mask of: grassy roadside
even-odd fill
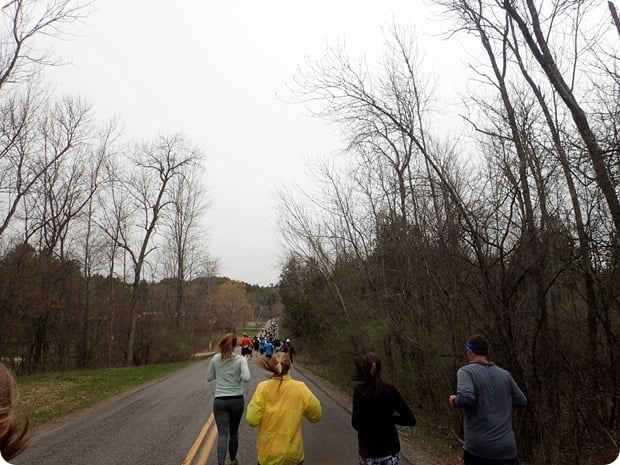
[[[48,422],[78,411],[95,405],[104,400],[193,364],[206,357],[199,357],[191,360],[174,363],[133,367],[102,369],[82,370],[48,373],[30,376],[18,377],[19,399],[18,411],[20,417],[28,418],[31,428],[35,428]]]

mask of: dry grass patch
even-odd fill
[[[39,426],[53,420],[95,405],[104,400],[183,368],[200,359],[167,364],[132,367],[73,371],[49,373],[38,375],[18,377],[17,381],[20,394],[19,415],[27,418],[33,427]]]

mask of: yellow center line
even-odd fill
[[[191,465],[193,459],[209,428],[215,419],[212,412],[207,421],[200,432],[196,440],[192,446],[186,457],[182,463],[182,465]]]
[[[217,436],[217,428],[212,428],[210,432],[206,442],[203,448],[197,463],[196,465],[206,465],[209,456],[212,449]]]

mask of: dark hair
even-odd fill
[[[479,334],[471,336],[467,341],[466,346],[470,349],[476,354],[486,356],[489,352],[489,343],[487,339],[483,336]]]
[[[368,352],[362,359],[355,362],[356,370],[354,381],[357,386],[361,386],[363,396],[374,397],[378,397],[380,388],[382,384],[381,375],[381,361],[377,354],[373,352]]]

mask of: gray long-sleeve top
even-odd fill
[[[239,396],[243,395],[242,382],[248,382],[250,379],[250,373],[247,361],[244,357],[238,354],[233,354],[232,358],[222,358],[221,354],[217,353],[211,358],[207,371],[207,381],[216,380],[214,397],[222,397]]]
[[[457,370],[457,391],[454,405],[463,408],[464,414],[464,449],[473,455],[484,458],[501,459],[511,459],[517,457],[516,443],[512,426],[512,408],[517,407],[526,407],[527,399],[512,377],[510,373],[492,363],[473,361]]]

